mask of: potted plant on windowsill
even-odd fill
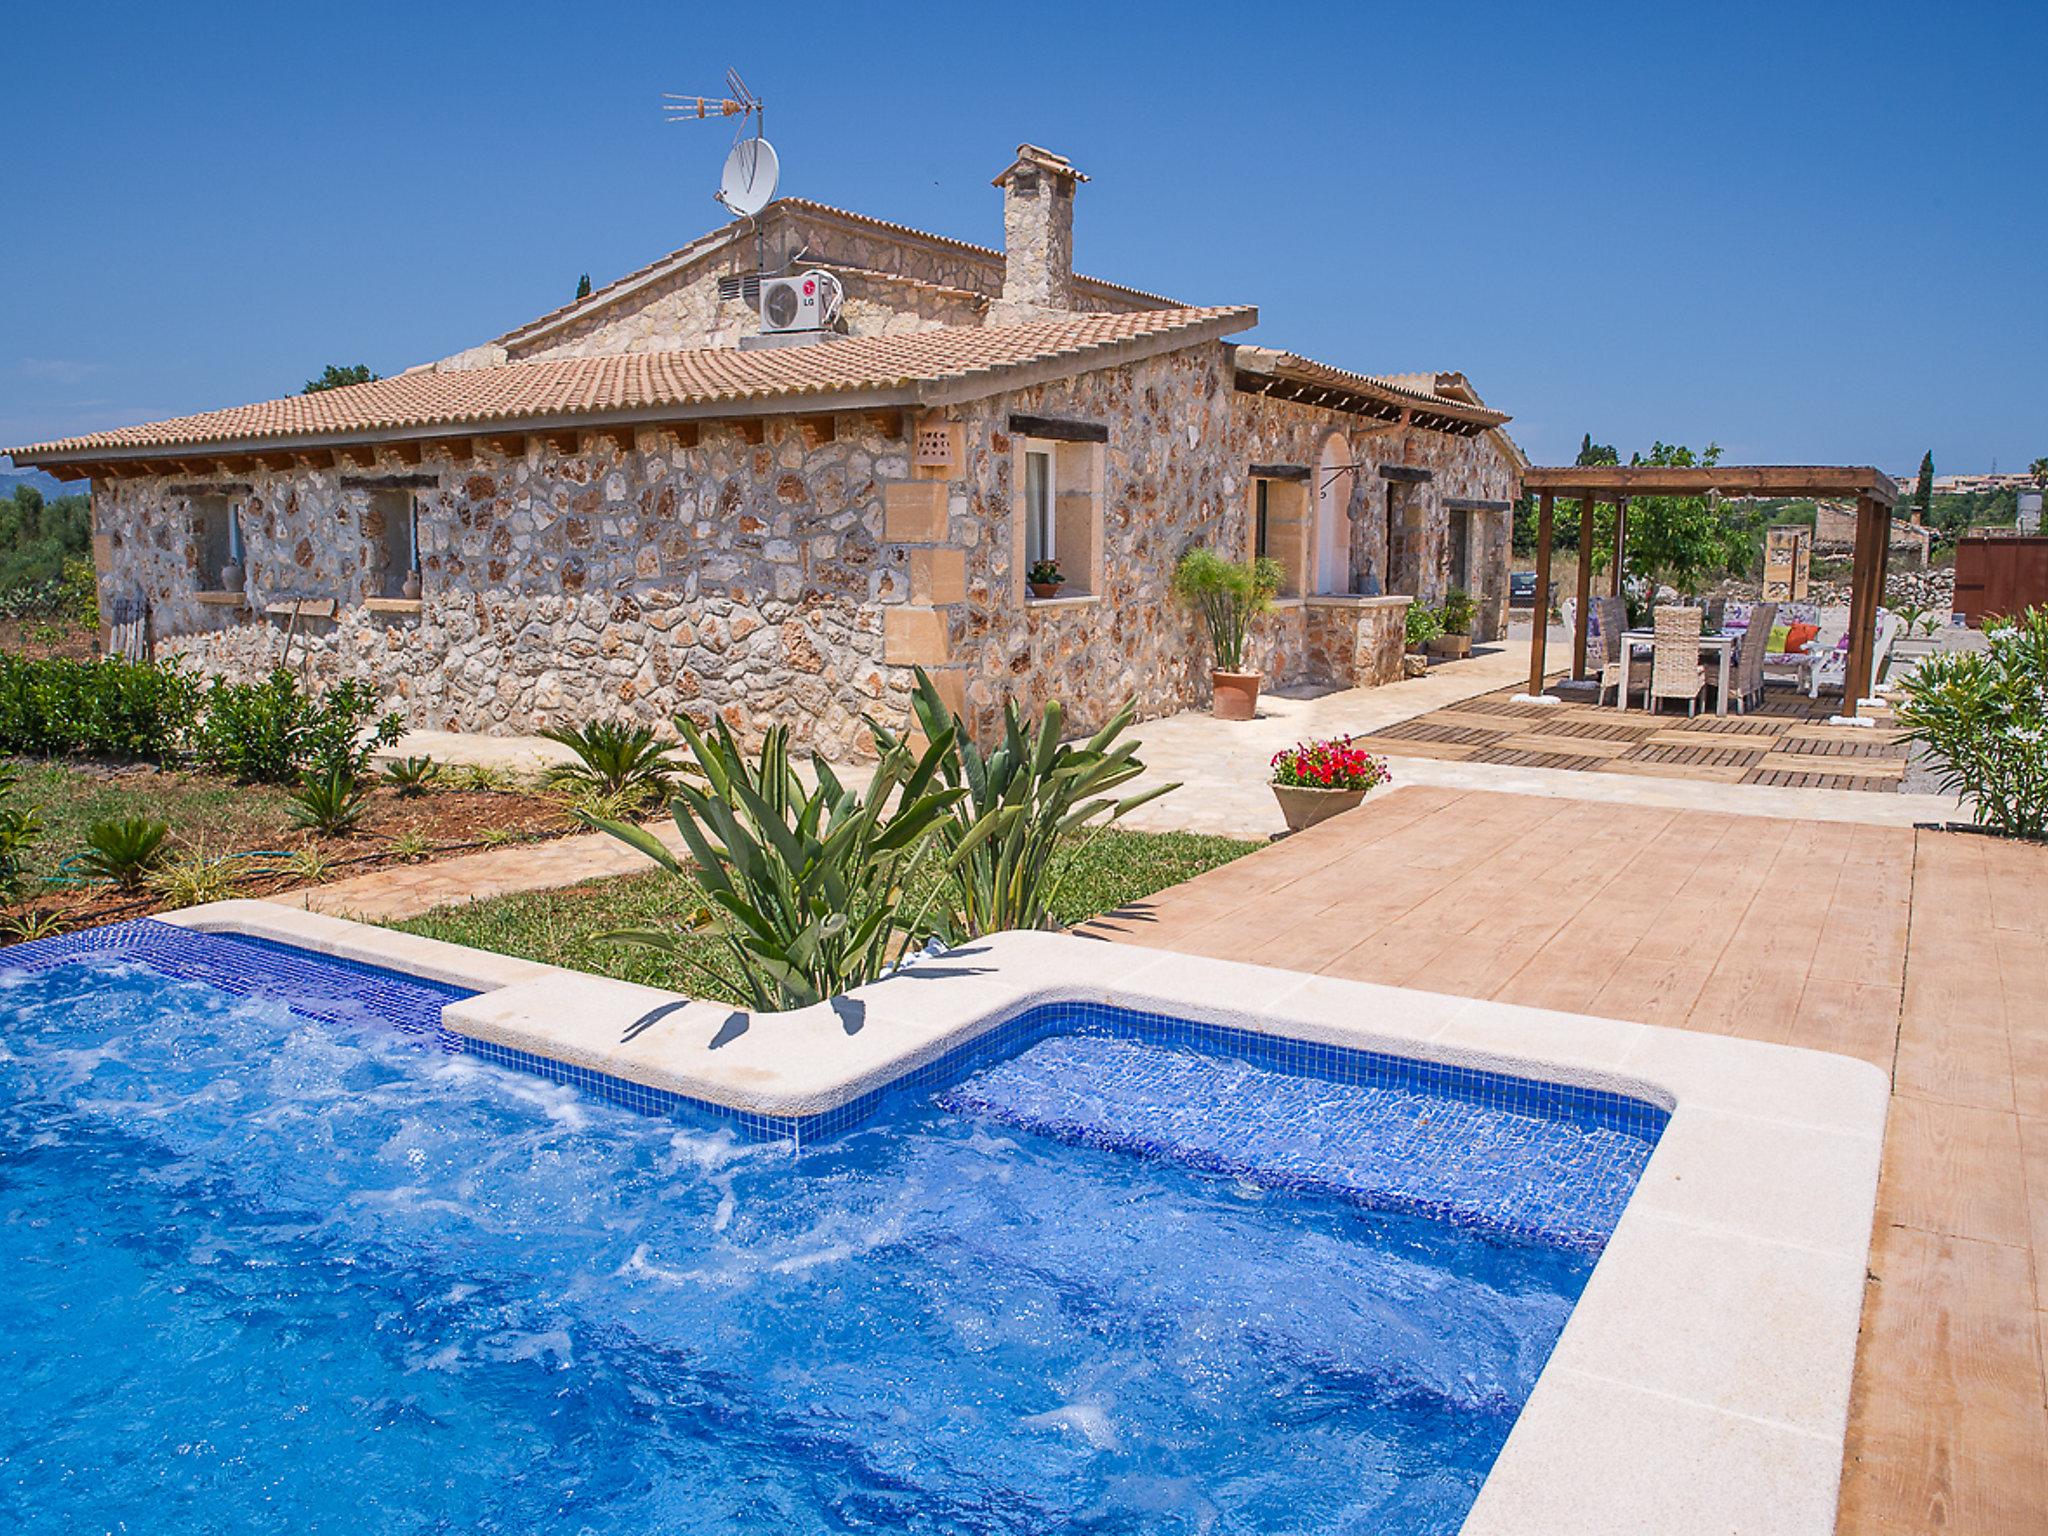
[[[1471,630],[1476,611],[1476,605],[1470,594],[1460,588],[1453,587],[1447,592],[1443,606],[1436,613],[1443,631],[1428,642],[1429,653],[1442,658],[1469,657],[1471,649]]]
[[[1283,568],[1272,558],[1257,558],[1241,562],[1228,561],[1210,549],[1196,547],[1185,552],[1177,565],[1173,582],[1175,594],[1200,614],[1208,630],[1212,647],[1212,715],[1220,720],[1249,721],[1255,713],[1261,675],[1245,669],[1245,648],[1252,619],[1269,610],[1283,578]]]
[[[1036,600],[1047,600],[1057,597],[1066,580],[1056,559],[1042,559],[1032,563],[1027,570],[1027,584],[1031,597]]]
[[[1372,789],[1391,780],[1385,760],[1354,746],[1350,737],[1298,744],[1273,756],[1271,784],[1289,830],[1297,832],[1337,814],[1355,808]]]

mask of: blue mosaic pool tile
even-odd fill
[[[947,1111],[1075,1144],[1158,1159],[1265,1187],[1338,1198],[1367,1208],[1405,1213],[1494,1234],[1594,1252],[1605,1246],[1655,1143],[1623,1129],[1482,1102],[1476,1096],[1431,1092],[1401,1081],[1340,1081],[1204,1051],[1160,1048],[1155,1042],[1085,1031],[1049,1037],[942,1090],[935,1101]]]
[[[411,1036],[444,1044],[440,1010],[447,1004],[477,995],[468,989],[255,936],[202,932],[144,917],[0,949],[0,970],[36,972],[94,957],[112,957],[140,964],[168,976],[207,984],[231,995],[280,1002],[301,1015],[329,1022],[356,1023],[373,1018]]]
[[[108,954],[237,995],[275,1000],[308,1017],[351,1024],[373,1017],[425,1042],[560,1083],[635,1112],[729,1127],[750,1139],[790,1141],[800,1150],[851,1131],[899,1099],[989,1118],[1094,1145],[1162,1157],[1280,1187],[1323,1193],[1569,1246],[1600,1246],[1669,1116],[1663,1108],[1627,1094],[1266,1034],[1099,1003],[1044,1004],[1008,1018],[888,1084],[825,1112],[802,1116],[768,1115],[723,1106],[449,1031],[440,1022],[444,1005],[475,995],[472,990],[252,936],[200,932],[142,918],[0,950],[0,970],[34,971]],[[1266,1074],[1358,1090],[1319,1098],[1272,1084],[1233,1104],[1216,1069],[1224,1061]],[[1104,1042],[1140,1042],[1173,1050],[1116,1054]],[[1518,1188],[1502,1187],[1495,1175],[1519,1166],[1529,1173]],[[1020,1061],[1042,1042],[1067,1042],[1050,1058]]]

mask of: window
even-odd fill
[[[1050,448],[1026,447],[1024,454],[1024,503],[1026,526],[1026,565],[1057,558],[1055,500],[1054,453]]]
[[[1255,481],[1255,512],[1254,555],[1257,559],[1270,557],[1269,524],[1270,494],[1271,482],[1263,477]]]
[[[192,514],[199,553],[198,586],[201,591],[225,590],[228,584],[222,573],[228,568],[242,565],[242,542],[238,517],[228,497],[221,495],[202,495],[192,499]]]
[[[1102,570],[1105,451],[1101,442],[1057,440],[1019,435],[1013,439],[1012,482],[1018,489],[1013,511],[1016,559],[1015,580],[1018,600],[1025,598],[1026,577],[1032,565],[1050,560],[1060,567],[1059,599],[1099,596]]]
[[[367,571],[366,595],[393,598],[404,596],[407,579],[417,571],[417,501],[412,492],[402,489],[385,489],[372,492],[364,529],[370,545],[371,570]]]

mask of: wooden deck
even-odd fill
[[[1961,1532],[1998,1536],[2048,1531],[2048,1381],[2042,1373],[2048,1290],[2048,849],[1971,835],[1782,820],[1414,787],[1403,790],[1093,924],[1101,936],[1191,953],[1804,1046],[1864,1057],[1892,1073],[1894,1091],[1845,1463],[1840,1530],[1851,1534]]]
[[[1516,704],[1513,689],[1489,694],[1358,737],[1359,744],[1379,753],[1516,766],[1648,775],[1795,787],[1897,792],[1906,767],[1907,743],[1897,729],[1827,725],[1825,720],[1840,708],[1839,700],[1812,700],[1793,689],[1771,688],[1760,706],[1741,716],[1655,714],[1582,703]]]

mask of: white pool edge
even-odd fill
[[[454,1032],[730,1107],[775,1115],[812,1115],[859,1097],[1039,1002],[1097,1001],[1272,1034],[1633,1094],[1672,1111],[1664,1135],[1462,1530],[1468,1536],[1832,1531],[1890,1083],[1878,1068],[1847,1057],[1628,1022],[1458,998],[1050,934],[998,934],[818,1008],[764,1015],[259,901],[194,907],[163,919],[197,929],[257,935],[478,989],[442,1015]]]

